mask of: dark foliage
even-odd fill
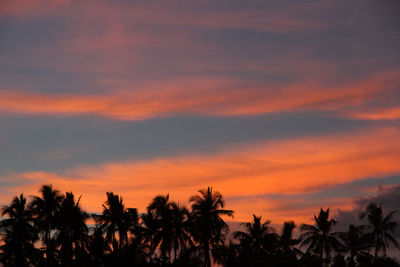
[[[102,213],[90,215],[80,207],[80,197],[76,199],[72,191],[62,194],[50,185],[43,185],[40,189],[40,196],[32,196],[30,202],[22,195],[13,198],[10,204],[1,208],[4,218],[0,221],[1,245],[0,262],[5,266],[28,267],[28,266],[107,267],[144,266],[142,267],[171,266],[210,267],[213,262],[226,267],[252,266],[291,267],[327,266],[336,267],[375,267],[379,266],[400,267],[396,259],[387,257],[388,248],[399,248],[394,233],[398,225],[394,218],[394,210],[385,216],[383,208],[372,202],[360,216],[367,219],[369,225],[350,225],[347,232],[334,232],[336,221],[330,218],[329,209],[320,211],[314,218],[314,225],[303,224],[299,229],[303,232],[297,239],[294,234],[297,225],[292,221],[285,222],[281,231],[277,232],[270,226],[271,222],[253,214],[252,222],[242,223],[242,231],[235,231],[229,236],[229,228],[223,217],[233,216],[233,211],[225,209],[225,203],[221,193],[215,191],[210,187],[189,198],[191,210],[170,200],[169,195],[158,195],[150,203],[145,213],[139,214],[136,209],[125,207],[122,197],[112,192],[107,193]],[[90,216],[96,225],[90,224]]]

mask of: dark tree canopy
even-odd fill
[[[303,267],[341,266],[346,267],[400,266],[396,259],[387,257],[387,250],[400,247],[394,235],[399,223],[395,222],[395,211],[385,213],[382,206],[373,203],[367,206],[364,212],[360,215],[368,224],[350,225],[346,232],[336,232],[335,227],[338,222],[330,216],[330,210],[321,208],[318,214],[314,216],[314,225],[304,224],[300,226],[301,234],[297,237],[295,221],[286,221],[278,233],[271,225],[271,221],[253,214],[252,221],[241,223],[241,230],[230,233],[228,224],[224,218],[233,217],[233,210],[226,209],[223,195],[210,187],[199,191],[189,199],[190,209],[171,200],[169,194],[159,195],[152,199],[144,213],[139,213],[137,209],[126,207],[121,196],[108,191],[100,214],[90,214],[81,208],[80,201],[83,196],[76,197],[72,192],[61,193],[50,185],[44,185],[40,188],[38,196],[32,196],[29,200],[22,194],[13,198],[10,204],[3,207],[1,211],[3,218],[0,222],[1,242],[0,251],[0,262],[5,266],[27,267],[32,266],[65,267],[81,267],[170,266],[210,267],[214,263],[228,267],[250,266]]]

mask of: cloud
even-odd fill
[[[390,214],[388,212],[397,211],[394,215],[394,219],[400,225],[400,212],[399,208],[400,198],[400,186],[397,182],[397,184],[387,186],[379,187],[379,190],[369,196],[365,197],[358,198],[354,200],[354,208],[345,210],[339,209],[338,208],[337,219],[339,223],[336,230],[340,231],[344,231],[348,230],[348,225],[352,224],[354,225],[369,224],[365,217],[362,221],[359,216],[361,212],[364,212],[367,206],[371,203],[375,203],[383,206],[383,216]],[[390,257],[395,257],[399,258],[399,250],[392,248],[388,253]],[[393,234],[397,237],[397,241],[400,242],[400,227],[399,225]]]
[[[231,3],[224,8],[218,7],[209,1],[205,1],[201,4],[192,2],[184,3],[180,1],[170,1],[166,4],[155,3],[151,1],[147,2],[133,1],[130,3],[120,1],[112,4],[106,1],[83,1],[78,3],[67,0],[34,0],[29,2],[17,0],[6,0],[0,11],[0,16],[33,17],[45,17],[57,15],[62,17],[67,12],[75,11],[80,14],[84,13],[86,18],[97,21],[104,20],[111,21],[122,20],[128,23],[133,24],[150,25],[176,27],[197,27],[217,29],[242,29],[262,31],[283,32],[288,32],[319,29],[327,26],[324,24],[303,14],[310,10],[326,10],[331,4],[327,2],[323,4],[319,3],[298,4],[289,8],[273,3],[264,4],[256,10],[248,10],[252,5],[248,5],[246,9],[239,8],[235,9]]]
[[[352,117],[361,119],[370,120],[392,120],[399,119],[400,117],[400,107],[396,106],[397,107],[384,108],[386,107],[377,108],[373,108],[369,110],[365,110],[353,112],[350,113]]]
[[[51,10],[57,9],[64,6],[69,3],[69,0],[32,0],[28,1],[20,0],[3,0],[0,10],[0,17],[5,16],[28,17],[39,16],[44,14],[49,15]]]
[[[96,114],[121,120],[141,120],[156,117],[168,117],[183,114],[229,116],[248,115],[301,110],[305,111],[316,110],[334,111],[345,116],[360,117],[352,113],[357,112],[357,108],[377,99],[382,102],[386,100],[382,95],[398,91],[399,80],[399,72],[382,73],[370,78],[336,87],[321,87],[321,85],[310,83],[302,83],[291,85],[285,87],[270,85],[254,88],[245,88],[243,82],[232,79],[202,79],[194,80],[184,79],[177,82],[163,85],[158,84],[153,88],[138,90],[131,92],[126,90],[109,94],[86,95],[62,94],[55,95],[26,92],[0,91],[0,109],[4,111],[31,114],[67,115],[90,114]],[[376,113],[376,118],[380,118]]]
[[[2,199],[22,190],[26,194],[33,194],[42,183],[51,183],[63,190],[70,190],[84,195],[83,204],[91,211],[98,210],[104,198],[105,191],[113,191],[124,196],[128,204],[143,210],[154,195],[161,193],[171,193],[172,197],[184,203],[192,193],[211,184],[216,190],[220,190],[227,198],[278,193],[287,195],[317,191],[335,185],[363,179],[367,177],[383,177],[400,173],[398,162],[400,148],[396,142],[400,136],[399,129],[388,128],[383,130],[321,137],[303,138],[275,142],[257,143],[233,147],[227,147],[215,154],[173,156],[144,161],[133,161],[117,162],[91,166],[80,166],[61,173],[37,172],[30,172],[11,174],[1,178],[6,181],[17,177],[27,180],[27,186],[7,187]],[[282,201],[272,202],[264,206],[266,200],[258,200],[251,209],[255,212],[265,211],[271,219],[282,220],[282,213],[277,210]],[[237,210],[236,219],[244,219],[251,210],[244,205],[248,200],[228,203],[228,207]],[[346,203],[335,200],[343,208]]]
[[[99,117],[90,116],[70,117],[51,117],[41,116],[9,115],[0,121],[2,128],[0,145],[2,149],[0,153],[0,176],[11,172],[40,171],[58,171],[68,169],[81,164],[95,165],[112,161],[120,161],[137,159],[146,160],[154,158],[167,157],[179,154],[208,153],[214,153],[226,145],[251,141],[256,142],[283,140],[290,138],[308,137],[326,135],[380,126],[384,123],[333,118],[327,118],[314,113],[297,114],[289,113],[249,117],[176,117],[165,119],[156,119],[141,121],[128,121],[110,120]],[[35,141],[31,142],[34,135]],[[48,160],[52,160],[50,165]]]

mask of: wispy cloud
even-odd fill
[[[159,88],[151,88],[144,90],[115,92],[111,94],[83,95],[64,94],[60,95],[44,94],[25,92],[0,91],[0,109],[11,112],[33,114],[67,115],[82,114],[96,114],[122,120],[141,120],[156,117],[167,117],[181,114],[231,116],[244,115],[252,115],[284,111],[307,110],[319,110],[332,111],[344,116],[375,119],[384,118],[397,118],[399,114],[397,106],[389,113],[375,112],[370,109],[366,115],[360,114],[357,108],[363,108],[365,104],[377,101],[383,105],[387,99],[384,94],[390,96],[397,92],[400,81],[398,72],[391,72],[336,87],[328,86],[324,88],[320,84],[306,83],[295,84],[286,87],[270,85],[254,88],[238,88],[234,80],[205,79],[201,80],[186,80],[182,83],[164,84],[158,84]],[[226,90],[230,86],[230,91]]]
[[[277,193],[287,195],[317,191],[335,185],[363,179],[367,177],[383,177],[400,172],[399,164],[400,148],[396,142],[400,136],[399,129],[389,128],[384,130],[338,135],[321,138],[303,138],[277,142],[249,144],[238,147],[228,147],[219,153],[213,154],[176,156],[144,161],[126,161],[93,166],[81,166],[59,174],[43,172],[30,172],[15,174],[1,178],[5,180],[15,177],[26,179],[29,185],[7,188],[7,192],[17,192],[22,190],[31,194],[43,183],[52,183],[63,190],[71,190],[78,193],[84,193],[84,205],[91,210],[98,210],[103,200],[105,191],[111,190],[124,196],[129,205],[144,209],[151,197],[160,193],[171,193],[175,199],[185,202],[189,196],[201,188],[211,185],[220,190],[228,197],[246,196]],[[259,200],[260,206],[251,208],[257,211],[264,210],[273,218],[281,218],[276,208],[285,202],[281,199],[268,207],[262,206],[265,201]],[[243,206],[244,200],[227,204],[237,210],[237,218],[243,219],[250,211]],[[7,193],[3,197],[11,197]],[[315,202],[315,207],[321,204]],[[341,207],[347,206],[343,202]]]
[[[151,25],[181,27],[197,27],[217,29],[242,29],[262,31],[281,32],[290,32],[319,29],[327,26],[326,21],[322,22],[304,15],[311,10],[327,11],[331,4],[328,0],[324,3],[317,3],[299,4],[283,8],[282,6],[272,2],[256,10],[251,10],[228,8],[214,10],[206,7],[212,3],[205,0],[203,4],[195,3],[183,3],[180,1],[171,1],[161,6],[150,2],[139,2],[112,4],[106,1],[83,1],[78,4],[68,0],[35,0],[27,2],[18,0],[14,1],[6,0],[0,11],[0,16],[32,17],[39,16],[61,16],[72,9],[79,7],[75,12],[84,13],[87,18],[95,19],[95,21],[103,20],[115,21],[117,20],[132,24],[137,23]]]

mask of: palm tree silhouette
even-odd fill
[[[333,228],[336,224],[336,221],[333,219],[329,219],[329,208],[325,211],[321,208],[318,216],[314,215],[315,225],[303,224],[301,227],[301,231],[303,232],[300,237],[302,240],[301,246],[308,246],[307,252],[312,251],[320,255],[321,265],[325,262],[329,262],[330,258],[331,252],[337,250],[341,247],[341,243],[339,242],[337,233],[332,233]]]
[[[175,262],[177,258],[177,252],[180,248],[180,258],[187,246],[192,247],[194,244],[191,238],[190,233],[191,227],[190,214],[187,208],[183,206],[178,206],[180,205],[172,201],[171,205],[172,211],[172,218],[173,236],[174,258]]]
[[[103,266],[104,264],[104,254],[110,252],[110,248],[103,235],[103,230],[98,226],[96,226],[96,227],[92,229],[92,233],[93,234],[89,235],[88,241],[86,245],[89,255],[90,253],[91,262],[93,262],[94,266]]]
[[[251,266],[288,266],[292,267],[311,266],[353,267],[358,266],[400,266],[396,259],[387,257],[386,253],[392,246],[399,247],[394,233],[398,224],[395,220],[393,211],[385,216],[381,205],[370,204],[359,217],[368,219],[369,225],[354,226],[350,225],[347,232],[338,233],[332,232],[337,222],[329,217],[329,210],[320,209],[319,213],[314,216],[314,225],[302,224],[301,229],[302,233],[299,239],[294,238],[295,222],[286,220],[280,234],[276,234],[269,221],[253,214],[252,221],[243,223],[244,229],[234,232],[229,243],[224,242],[229,228],[222,216],[233,216],[233,211],[224,209],[224,200],[221,194],[209,187],[190,198],[191,211],[175,202],[171,201],[169,195],[159,195],[152,199],[145,213],[139,216],[137,210],[125,207],[122,197],[108,191],[101,215],[92,214],[97,224],[88,228],[87,222],[89,215],[80,207],[80,196],[77,200],[72,192],[68,192],[63,195],[49,185],[44,185],[40,188],[41,196],[34,196],[30,204],[22,194],[13,198],[10,204],[1,208],[0,231],[0,265],[21,267],[36,266],[77,266],[99,267],[138,266],[174,266],[211,267],[211,260],[226,267]],[[296,245],[300,244],[308,249],[305,254]],[[372,247],[375,251],[375,256],[368,253]]]
[[[136,209],[130,208],[126,209],[123,203],[122,197],[120,197],[112,192],[107,192],[107,199],[103,206],[103,211],[101,215],[95,215],[93,216],[99,225],[99,227],[106,235],[106,241],[111,244],[112,248],[112,252],[114,256],[114,263],[117,267],[119,265],[118,258],[119,260],[118,254],[120,249],[126,245],[128,241],[128,233],[132,227],[136,227],[138,220],[138,214]]]
[[[394,215],[397,211],[392,211],[384,218],[382,206],[378,206],[376,203],[372,203],[367,206],[366,211],[361,213],[360,216],[361,219],[367,217],[367,221],[371,224],[366,226],[367,228],[372,230],[371,232],[366,234],[369,240],[371,245],[375,247],[374,259],[376,263],[379,251],[383,251],[385,257],[387,250],[392,243],[398,249],[399,245],[394,235],[395,230],[399,224],[394,220]]]
[[[45,266],[49,266],[51,261],[53,261],[53,254],[55,249],[54,244],[52,240],[51,233],[56,227],[57,214],[60,208],[60,205],[64,197],[58,190],[53,189],[52,184],[48,185],[43,185],[40,189],[41,197],[33,196],[33,199],[30,204],[30,208],[32,209],[34,216],[34,222],[36,226],[42,234],[42,239],[45,245],[45,256],[46,254]]]
[[[250,248],[250,253],[254,255],[260,255],[266,252],[271,248],[278,237],[273,227],[269,226],[272,221],[266,220],[263,224],[261,221],[261,216],[257,217],[257,216],[253,214],[253,222],[242,223],[241,225],[246,228],[246,232],[241,231],[237,231],[233,233],[234,238],[239,239],[242,246],[246,246]]]
[[[141,232],[143,236],[144,240],[145,243],[148,244],[148,248],[149,248],[148,254],[149,262],[152,263],[153,259],[152,257],[156,248],[158,245],[157,241],[155,238],[156,234],[157,236],[158,228],[158,222],[156,218],[154,213],[150,210],[148,208],[147,212],[141,215],[142,224],[141,228]]]
[[[294,239],[293,236],[293,231],[296,227],[294,221],[286,221],[283,226],[281,235],[279,237],[279,242],[278,240],[279,247],[283,256],[288,258],[293,257],[297,257],[295,256],[301,254],[301,251],[294,246],[298,245],[301,241],[300,239]]]
[[[347,260],[349,267],[354,267],[356,264],[355,259],[358,258],[364,254],[363,251],[369,248],[369,244],[367,238],[364,232],[366,228],[364,225],[355,226],[350,224],[347,232],[338,233],[344,247],[344,250],[349,253]]]
[[[19,197],[15,196],[10,205],[2,207],[2,215],[8,217],[8,219],[3,219],[0,223],[0,229],[5,233],[3,239],[4,244],[1,247],[4,253],[2,263],[6,266],[10,266],[23,267],[35,263],[34,255],[38,256],[38,252],[34,245],[35,242],[38,238],[35,228],[33,226],[32,212],[27,206],[25,198],[22,193]]]
[[[80,198],[75,202],[74,196],[72,192],[69,193],[67,192],[64,199],[61,204],[60,209],[58,213],[57,223],[58,229],[57,243],[61,246],[60,251],[61,264],[64,266],[72,266],[72,260],[79,257],[79,252],[84,246],[84,242],[87,238],[88,228],[85,223],[89,216],[86,212],[82,211],[82,210],[79,204]]]
[[[167,253],[171,254],[170,253],[172,248],[173,242],[174,236],[173,238],[173,234],[172,207],[169,201],[169,194],[165,195],[159,195],[154,198],[148,207],[148,210],[154,214],[157,226],[157,230],[154,237],[155,243],[160,245],[161,256],[161,260],[163,264],[167,264],[165,263],[168,262]]]
[[[192,196],[189,200],[192,204],[192,215],[194,228],[192,233],[194,237],[199,243],[201,249],[205,260],[205,266],[207,267],[211,266],[210,249],[219,244],[224,243],[225,235],[229,228],[228,226],[221,217],[224,215],[233,217],[233,211],[229,210],[223,209],[225,205],[223,197],[219,192],[213,192],[212,187],[208,187],[207,190],[202,190],[198,191],[199,195]]]

